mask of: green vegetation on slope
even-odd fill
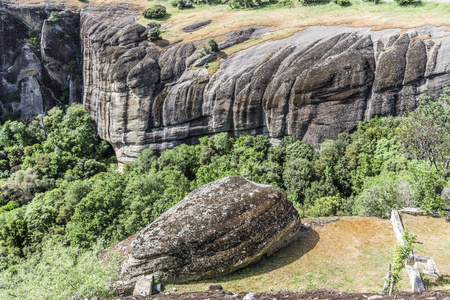
[[[103,246],[108,246],[133,234],[147,225],[197,187],[229,175],[240,175],[256,182],[274,185],[284,192],[303,217],[350,215],[388,217],[391,210],[407,206],[415,206],[431,211],[441,211],[449,201],[440,195],[447,182],[449,149],[446,145],[450,131],[446,123],[450,115],[448,108],[450,92],[447,88],[440,98],[422,104],[415,112],[406,117],[375,118],[361,123],[353,134],[341,134],[335,141],[329,140],[321,144],[320,151],[315,151],[312,146],[286,136],[277,147],[272,147],[267,136],[243,136],[233,140],[225,133],[201,138],[199,144],[192,146],[184,145],[165,151],[158,157],[149,150],[144,150],[136,161],[125,164],[122,173],[117,172],[109,145],[97,138],[89,116],[80,106],[72,106],[66,109],[54,108],[45,116],[39,116],[26,122],[8,121],[0,127],[2,178],[0,185],[1,199],[0,228],[0,268],[4,271],[3,278],[18,268],[25,268],[35,259],[34,267],[39,268],[40,257],[49,251],[48,242],[56,247],[71,246],[66,249],[91,249],[101,241]],[[422,136],[417,128],[427,130],[427,137],[434,137],[426,151],[419,147]],[[21,285],[3,285],[7,291],[1,295],[20,293]],[[9,168],[21,164],[21,169],[9,176]],[[40,286],[24,279],[31,287],[39,290]],[[421,123],[420,127],[411,126],[417,122]]]

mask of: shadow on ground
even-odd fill
[[[446,285],[450,284],[450,275],[444,274],[436,279],[426,276],[423,278],[424,284],[427,289],[437,289],[441,288]]]
[[[297,260],[310,251],[316,246],[320,239],[318,232],[314,230],[310,230],[299,238],[279,250],[271,256],[264,256],[261,260],[230,274],[215,278],[214,279],[215,282],[225,282],[242,279],[271,272],[288,265]],[[205,281],[199,281],[199,283],[204,282],[211,282],[207,280]]]

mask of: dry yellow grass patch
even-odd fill
[[[351,7],[340,7],[332,3],[318,6],[298,6],[291,8],[267,8],[256,10],[235,11],[225,5],[209,6],[198,6],[191,10],[180,11],[174,8],[169,8],[170,18],[166,23],[173,25],[168,30],[170,34],[169,41],[182,39],[186,42],[218,36],[239,29],[244,26],[259,25],[274,27],[271,35],[265,36],[261,42],[269,39],[284,38],[308,26],[321,25],[327,26],[344,24],[351,27],[368,27],[378,30],[389,28],[399,28],[406,29],[428,25],[441,26],[450,26],[450,20],[448,16],[450,9],[450,3],[425,3],[420,7],[400,7],[394,3],[384,3],[377,5],[355,1]],[[181,29],[189,24],[212,19],[212,23],[204,28],[192,33],[184,33]],[[141,18],[140,23],[145,23],[149,21]],[[151,6],[154,1],[146,6]]]
[[[402,215],[403,223],[410,222],[409,229],[410,233],[416,234],[418,243],[419,242],[423,244],[413,244],[414,252],[418,254],[433,257],[439,272],[444,278],[438,279],[424,277],[429,289],[450,289],[450,222],[447,222],[442,219],[429,217],[420,217],[408,215]]]
[[[305,6],[297,5],[291,8],[271,6],[253,10],[233,10],[227,5],[217,5],[213,6],[199,5],[192,9],[182,10],[172,7],[168,1],[126,0],[87,0],[83,2],[76,0],[54,0],[55,2],[64,3],[69,7],[80,7],[86,4],[101,5],[113,5],[119,3],[128,3],[141,10],[158,3],[168,7],[168,20],[156,20],[170,27],[163,31],[163,38],[169,42],[181,40],[189,42],[207,39],[223,35],[246,26],[255,25],[260,25],[273,27],[270,33],[260,39],[251,41],[226,50],[227,55],[267,40],[285,38],[307,26],[320,25],[328,26],[333,25],[346,25],[352,27],[368,27],[377,30],[392,28],[406,29],[428,25],[441,26],[450,26],[450,3],[434,3],[426,2],[418,6],[401,7],[393,2],[383,2],[377,5],[359,0],[353,0],[351,7],[341,7],[333,3],[313,6]],[[182,32],[183,27],[212,18],[212,23],[204,28],[191,33]],[[37,4],[51,1],[53,0],[18,0],[18,3],[25,5]],[[138,23],[145,24],[151,21],[141,17]]]
[[[376,218],[345,217],[336,223],[326,225],[308,233],[299,240],[280,250],[276,254],[253,265],[226,276],[214,279],[180,285],[170,285],[168,289],[177,288],[179,292],[201,291],[211,284],[221,284],[227,290],[235,292],[250,291],[254,292],[288,290],[294,291],[319,288],[328,288],[342,291],[357,292],[381,292],[388,266],[391,261],[394,246],[396,241],[390,221]],[[445,220],[422,217],[413,217],[407,216],[403,219],[411,221],[410,232],[418,234],[418,240],[424,244],[416,246],[416,254],[432,255],[435,259],[439,269],[444,276],[444,281],[433,281],[433,289],[450,288],[450,285],[445,283],[446,274],[450,274],[449,239],[450,229]],[[404,271],[402,280],[397,289],[408,292],[410,288],[406,271]]]

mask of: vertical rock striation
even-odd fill
[[[158,61],[160,57],[160,52],[147,38],[148,28],[134,23],[139,13],[126,6],[103,7],[98,8],[87,6],[82,9],[81,24],[81,37],[83,45],[83,54],[84,66],[83,70],[84,88],[83,98],[85,107],[96,121],[99,135],[112,144],[118,157],[135,157],[144,147],[144,134],[148,127],[149,112],[154,99],[161,89],[161,71]]]
[[[42,113],[56,104],[65,103],[81,102],[81,60],[79,34],[79,13],[63,10],[62,5],[22,6],[6,0],[0,0],[0,36],[2,40],[0,44],[0,113],[20,111],[21,115],[32,116]],[[51,12],[59,12],[60,19],[56,21],[48,20]]]
[[[112,144],[121,163],[132,160],[146,147],[158,152],[184,143],[195,143],[199,137],[225,131],[234,136],[245,134],[267,134],[274,142],[289,134],[317,146],[326,139],[335,138],[339,133],[353,131],[360,121],[376,116],[400,115],[416,107],[419,99],[425,92],[438,93],[443,85],[450,83],[450,39],[444,29],[429,26],[403,31],[394,29],[375,31],[365,28],[332,27],[316,26],[307,28],[285,39],[264,42],[221,59],[219,69],[212,75],[204,67],[196,68],[198,48],[204,41],[181,43],[159,47],[147,40],[148,27],[136,23],[141,9],[125,4],[110,6],[84,6],[81,13],[67,11],[59,4],[22,7],[9,0],[0,0],[0,113],[18,111],[27,116],[35,115],[56,104],[82,101],[96,122],[99,135]],[[223,49],[269,33],[270,28],[259,26],[249,26],[222,36],[218,47]],[[60,20],[54,22],[48,18],[53,11],[60,12]]]
[[[427,88],[432,93],[439,92],[443,84],[450,83],[450,38],[444,34],[445,28],[423,27],[401,33],[394,29],[374,32],[369,29],[358,29],[341,26],[330,27],[316,26],[307,28],[288,38],[265,42],[221,59],[220,69],[211,76],[205,68],[191,68],[196,59],[198,43],[182,43],[161,48],[146,40],[147,27],[135,24],[139,12],[128,7],[87,7],[82,10],[81,22],[84,51],[84,104],[96,121],[100,136],[112,144],[120,162],[132,161],[144,147],[158,152],[184,142],[192,143],[202,136],[223,132],[236,136],[243,134],[266,134],[275,141],[289,134],[317,146],[326,139],[336,138],[339,133],[353,131],[360,121],[376,116],[399,115],[414,108]],[[266,33],[267,29],[255,26],[228,34],[220,45],[222,49]]]

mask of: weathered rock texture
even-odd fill
[[[442,84],[450,83],[450,39],[443,28],[427,27],[419,28],[402,33],[395,29],[373,32],[369,29],[356,29],[343,26],[331,27],[310,27],[286,39],[266,42],[221,59],[220,69],[211,77],[205,68],[194,69],[188,67],[196,61],[198,43],[180,43],[160,50],[146,40],[147,28],[135,24],[136,12],[123,13],[127,8],[95,8],[87,6],[82,12],[82,37],[84,48],[84,104],[96,121],[100,136],[112,144],[120,162],[134,159],[142,149],[149,148],[158,151],[187,142],[193,142],[199,137],[223,131],[235,136],[242,134],[267,134],[275,141],[289,134],[317,146],[326,139],[337,137],[339,133],[352,131],[361,120],[375,116],[398,115],[414,108],[425,89],[435,93],[440,91]],[[268,32],[256,27],[249,27],[228,35],[227,39],[219,45],[222,49]]]
[[[374,116],[399,115],[414,108],[426,89],[433,93],[439,93],[442,85],[450,83],[450,38],[444,28],[424,27],[403,31],[395,29],[376,31],[338,26],[330,27],[316,26],[307,28],[288,38],[265,42],[221,59],[220,68],[213,76],[203,67],[195,69],[190,66],[203,63],[197,60],[198,48],[205,40],[189,43],[178,42],[159,48],[147,40],[148,27],[136,24],[141,9],[125,4],[110,6],[84,5],[80,15],[75,12],[62,12],[61,22],[48,22],[51,11],[64,9],[55,4],[44,6],[19,7],[11,0],[0,0],[0,108],[0,112],[19,110],[25,115],[34,115],[57,103],[79,101],[82,93],[83,103],[96,122],[99,135],[113,146],[120,163],[132,160],[145,148],[159,151],[185,143],[195,143],[199,137],[226,131],[233,136],[244,134],[267,134],[275,142],[288,134],[317,146],[326,139],[335,138],[339,133],[352,131],[360,121]],[[270,33],[268,27],[250,26],[218,38],[221,49]],[[209,20],[200,24],[191,24],[190,29],[209,25]],[[38,46],[31,44],[32,33],[37,34]],[[82,60],[83,92],[80,85]],[[83,50],[81,59],[78,53],[81,46]]]
[[[0,113],[15,111],[20,111],[22,115],[31,116],[42,113],[46,109],[60,103],[81,102],[81,48],[78,31],[79,27],[79,14],[69,11],[62,11],[63,7],[57,5],[24,7],[5,0],[1,0],[0,6]],[[61,20],[57,22],[48,21],[51,11],[56,11],[60,13]]]
[[[257,184],[238,176],[231,176],[198,188],[138,234],[125,251],[129,255],[122,266],[120,280],[115,287],[122,295],[131,293],[137,280],[142,276],[154,275],[166,282],[185,282],[229,273],[258,260],[264,255],[269,255],[297,236],[301,229],[300,217],[295,209],[279,190],[271,186]]]

